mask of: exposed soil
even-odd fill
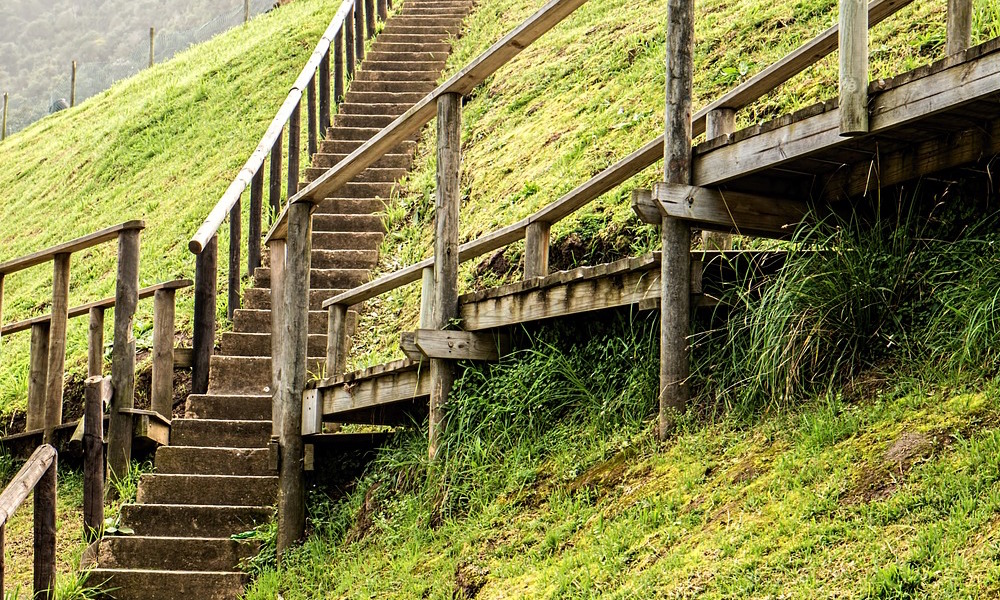
[[[851,488],[843,497],[843,502],[848,505],[861,504],[884,499],[892,495],[906,475],[914,465],[930,458],[938,448],[942,447],[950,437],[945,435],[930,435],[913,432],[903,432],[886,450],[879,464],[865,466],[855,479]]]
[[[374,525],[373,515],[377,513],[379,509],[379,504],[377,496],[377,492],[381,487],[381,483],[375,483],[366,491],[364,501],[353,523],[344,540],[345,545],[349,545],[362,540],[369,534]]]
[[[462,561],[456,566],[455,579],[455,592],[453,597],[457,599],[464,599],[469,600],[476,597],[481,589],[486,583],[489,573],[489,569],[478,565],[467,563]]]

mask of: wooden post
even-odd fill
[[[346,365],[347,343],[347,321],[348,305],[334,304],[328,307],[327,358],[327,377],[336,377],[343,374]]]
[[[281,416],[277,547],[278,559],[303,537],[305,529],[304,445],[302,435],[302,397],[306,383],[309,294],[303,292],[309,289],[311,238],[311,206],[303,201],[289,205],[287,214],[288,224],[284,288],[282,295],[284,305],[280,333],[284,347],[281,353],[278,397]]]
[[[284,132],[282,131],[278,136],[272,148],[270,155],[269,199],[270,209],[275,217],[280,214],[281,210],[280,200],[281,192],[282,150],[282,137]]]
[[[861,135],[868,132],[868,9],[866,0],[840,0],[839,29],[839,88],[840,135],[845,136]]]
[[[661,225],[662,250],[661,269],[661,320],[659,437],[664,440],[673,428],[675,414],[685,410],[689,395],[689,359],[687,341],[690,324],[690,256],[691,230],[685,222],[664,216]],[[693,72],[694,0],[667,0],[666,119],[664,149],[665,155],[664,170],[667,183],[689,183],[691,167],[692,122],[691,117]]]
[[[549,261],[550,223],[537,221],[530,224],[526,231],[524,267],[525,272],[524,276],[525,280],[548,275]]]
[[[250,0],[244,0],[244,24],[248,23],[250,19]]]
[[[70,253],[57,254],[53,261],[53,289],[50,328],[44,420],[44,443],[52,443],[54,429],[62,422],[62,403],[63,399],[68,315],[69,305]]]
[[[343,28],[336,33],[333,44],[334,77],[333,86],[333,102],[338,105],[343,102],[345,85],[344,54],[344,33]],[[327,127],[329,125],[330,119],[329,105],[325,114]],[[321,127],[322,132],[324,139],[326,136],[326,128]]]
[[[241,199],[237,199],[230,212],[229,219],[230,230],[229,241],[229,264],[227,288],[227,316],[232,322],[235,310],[241,307],[241,272],[242,220]]]
[[[28,399],[25,431],[44,429],[45,425],[46,390],[49,347],[50,327],[49,322],[32,324],[31,331],[29,379],[28,384]]]
[[[155,63],[155,28],[151,26],[150,31],[149,58],[149,67],[152,67]]]
[[[103,400],[102,396],[103,378],[99,376],[93,376],[86,379],[85,390],[84,433],[83,438],[84,464],[83,470],[84,482],[84,538],[89,543],[97,540],[102,532],[104,517],[104,458],[103,435]]]
[[[208,388],[209,368],[214,349],[217,302],[217,268],[218,236],[214,236],[209,243],[196,258],[194,319],[193,328],[192,393],[197,394],[205,394]]]
[[[356,20],[356,10],[354,6],[350,7],[344,28],[345,36],[346,72],[348,78],[353,78],[355,71],[355,66],[357,59],[355,54],[356,46],[355,38]]]
[[[0,273],[0,330],[2,330],[3,318],[2,319],[3,307],[4,283],[5,277],[6,276],[2,273]],[[0,342],[2,342],[2,334],[0,334]],[[2,349],[2,343],[0,343],[0,349]],[[2,591],[2,587],[0,587],[0,591]]]
[[[72,60],[71,75],[71,83],[70,106],[75,108],[76,100],[76,91],[77,69],[77,62]]]
[[[366,32],[367,34],[366,39],[370,39],[375,36],[376,25],[375,0],[364,0],[366,20]]]
[[[151,401],[151,409],[170,420],[172,416],[173,398],[174,345],[175,323],[175,289],[161,289],[154,292],[154,314]]]
[[[959,52],[963,52],[969,48],[971,42],[972,0],[948,0],[947,9],[946,55],[950,56]]]
[[[123,411],[134,408],[135,376],[135,341],[133,329],[134,316],[138,302],[139,278],[139,230],[124,230],[118,236],[118,259],[114,319],[114,333],[112,353],[112,399],[108,437],[108,477],[113,480],[126,476],[129,471],[133,431],[131,414]]]
[[[33,491],[34,513],[34,554],[33,599],[49,600],[55,597],[56,563],[56,517],[57,495],[57,458],[53,458],[53,462],[38,481]]]
[[[288,158],[287,198],[292,198],[298,191],[300,158],[301,106],[301,98],[293,110],[290,117],[288,132],[289,139]]]
[[[286,246],[286,241],[282,239],[276,239],[269,242],[269,263],[271,271],[270,283],[271,303],[271,330],[272,382],[271,390],[272,394],[272,437],[279,437],[281,432],[281,419],[279,391],[281,387],[280,383],[282,362],[281,354],[285,346],[281,334],[283,323],[284,304],[283,299]]]
[[[100,307],[90,308],[89,314],[88,335],[88,377],[103,376],[104,319],[105,321],[105,309]]]
[[[5,524],[0,524],[0,592],[7,589],[4,582],[5,566]]]
[[[7,136],[7,122],[8,108],[9,94],[5,92],[3,96],[2,123],[0,123],[0,141],[4,140]]]
[[[330,124],[331,116],[331,106],[330,55],[332,51],[335,56],[340,57],[340,45],[341,33],[337,32],[333,44],[319,64],[319,114],[318,121],[319,135],[325,140]],[[340,67],[342,75],[342,58],[338,58],[341,62]],[[335,101],[339,101],[339,96],[335,95]]]
[[[735,122],[736,110],[731,108],[720,108],[709,112],[706,116],[706,139],[711,140],[724,135],[731,135],[735,130]],[[727,233],[702,230],[702,247],[706,250],[716,250],[727,251],[732,249],[732,235]]]
[[[310,158],[316,154],[318,145],[317,130],[318,130],[317,113],[316,82],[315,76],[309,80],[307,88],[307,127],[308,131],[307,136],[308,152]],[[328,59],[321,60],[321,72],[323,63],[327,65],[327,83],[325,88],[329,93],[329,78]]]
[[[360,63],[364,60],[365,52],[365,29],[364,0],[356,0],[355,5],[355,57],[356,61]]]
[[[437,102],[437,162],[435,220],[434,265],[434,288],[431,326],[435,329],[444,329],[458,314],[458,224],[461,195],[460,184],[461,140],[461,95],[453,93],[441,95]],[[440,442],[444,416],[444,406],[450,393],[454,378],[453,362],[443,359],[430,359],[431,391],[430,395],[428,452],[431,460],[436,458]]]
[[[388,5],[387,0],[377,0],[378,16],[380,21],[385,22],[388,17]]]
[[[434,277],[434,267],[426,267],[422,269],[421,296],[421,300],[419,321],[421,329],[431,329],[433,320]]]
[[[251,181],[250,211],[248,223],[248,239],[247,243],[248,251],[248,274],[252,276],[256,268],[261,266],[262,215],[263,183],[263,171],[258,168]]]

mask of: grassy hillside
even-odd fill
[[[142,285],[193,275],[194,259],[186,244],[255,146],[337,7],[321,0],[302,0],[193,48],[170,61],[147,70],[74,108],[43,119],[0,145],[0,262],[128,219],[144,219],[148,225],[142,237],[140,281]],[[74,257],[71,281],[71,305],[113,295],[115,247],[111,244]],[[48,311],[52,268],[40,266],[10,277],[5,284],[3,316],[5,323]],[[4,339],[0,351],[0,416],[23,410],[26,401],[28,332]],[[71,370],[84,371],[86,318],[71,322],[69,356]],[[184,327],[192,314],[193,296],[189,289],[179,294],[178,319]],[[149,341],[151,302],[140,303],[140,347]],[[220,239],[220,257],[226,256],[228,227]]]

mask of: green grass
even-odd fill
[[[124,81],[75,108],[46,118],[0,143],[0,185],[4,200],[0,205],[0,262],[129,219],[145,219],[147,227],[142,236],[140,281],[142,285],[193,275],[195,261],[186,244],[256,145],[336,9],[332,4],[318,0],[299,0],[289,6],[222,35]],[[114,295],[114,244],[74,255],[70,288],[72,305]],[[51,294],[51,267],[40,266],[9,277],[5,283],[3,315],[5,323],[47,312]],[[4,338],[0,354],[0,416],[23,410],[26,402],[28,332]],[[85,373],[86,319],[75,319],[69,331],[69,370]],[[182,331],[189,331],[194,295],[188,290],[179,293],[178,317]],[[228,227],[224,226],[220,238],[220,319],[225,287]],[[151,302],[140,303],[139,322],[151,323]],[[243,203],[245,221],[249,202]]]

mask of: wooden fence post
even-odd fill
[[[333,46],[333,60],[334,64],[333,83],[333,102],[338,106],[343,101],[345,81],[344,60],[344,31],[342,27],[335,35]],[[326,114],[326,124],[329,125],[330,119],[329,105]],[[326,128],[321,128],[323,137],[326,138]]]
[[[49,349],[50,325],[48,321],[31,325],[30,358],[28,389],[28,399],[25,431],[33,431],[45,428],[45,418],[47,374]]]
[[[218,266],[217,262],[218,244],[218,237],[216,234],[196,258],[193,340],[192,390],[193,394],[203,394],[207,392],[211,358],[214,352],[214,345],[217,304],[217,286]]]
[[[419,322],[421,329],[428,329],[432,328],[431,324],[433,320],[434,278],[434,267],[426,267],[422,269],[421,294],[421,300]]]
[[[77,69],[77,62],[74,60],[71,67],[71,84],[70,103],[70,107],[75,107],[76,101],[76,91]]]
[[[377,0],[378,14],[379,19],[383,22],[387,21],[388,13],[388,5],[387,0]]]
[[[840,0],[839,29],[839,92],[840,136],[853,136],[868,133],[868,9],[866,0]]]
[[[288,165],[287,198],[292,198],[298,191],[300,158],[301,106],[301,97],[299,101],[295,106],[291,114],[288,129],[289,142],[288,155]]]
[[[355,60],[359,63],[363,61],[365,56],[365,27],[364,0],[356,0],[355,5]]]
[[[7,122],[8,108],[9,94],[5,92],[3,96],[2,123],[0,123],[0,141],[4,140],[7,136]]]
[[[155,62],[155,28],[151,26],[149,40],[150,38],[149,49],[149,67],[154,66]]]
[[[528,225],[526,232],[524,266],[524,276],[525,280],[548,275],[549,263],[550,223],[537,221]]]
[[[338,31],[330,48],[320,63],[319,74],[319,137],[325,139],[330,125],[331,115],[331,107],[330,56],[332,51],[338,62],[338,78],[342,76],[342,59],[340,45],[342,34]],[[335,91],[334,96],[334,101],[339,103],[339,95],[342,91]],[[339,81],[333,84],[338,85]]]
[[[731,108],[721,108],[707,112],[706,118],[706,139],[711,140],[724,135],[731,135],[735,130],[735,121],[736,111]],[[732,249],[732,235],[728,233],[702,230],[702,249],[707,250],[715,250],[726,251]]]
[[[241,199],[238,198],[230,211],[229,220],[230,229],[229,240],[229,265],[227,283],[227,316],[231,322],[235,311],[241,307],[241,257],[242,235],[242,218]]]
[[[969,48],[971,42],[972,0],[948,0],[947,9],[946,55],[950,56],[959,52],[963,52]]]
[[[100,307],[90,308],[88,319],[88,377],[103,376],[103,357],[104,333],[105,309]]]
[[[364,0],[366,19],[366,33],[367,31],[366,39],[370,39],[375,36],[376,26],[376,21],[375,4],[374,0]]]
[[[328,307],[327,358],[327,377],[335,377],[344,373],[344,369],[346,365],[347,343],[347,321],[348,305],[333,304]]]
[[[45,405],[44,430],[44,443],[52,443],[54,430],[61,423],[64,386],[66,343],[69,303],[69,287],[71,255],[66,253],[56,255],[53,261],[53,293],[52,297]]]
[[[269,242],[269,264],[271,271],[270,283],[271,305],[271,334],[272,378],[271,390],[272,394],[272,437],[280,437],[281,431],[281,418],[279,389],[281,389],[282,361],[281,355],[285,347],[282,333],[284,325],[283,315],[284,311],[283,292],[284,294],[286,243],[285,239],[276,239]]]
[[[174,342],[175,324],[175,289],[159,289],[154,294],[154,314],[151,401],[151,409],[169,419],[172,419],[173,399]]]
[[[250,0],[244,0],[244,24],[248,23],[250,19]]]
[[[269,192],[269,203],[272,213],[275,217],[280,214],[281,210],[280,200],[281,192],[282,160],[282,137],[285,131],[281,130],[272,148],[270,155]]]
[[[138,301],[139,279],[139,254],[140,230],[123,230],[118,237],[118,259],[114,319],[114,333],[112,353],[112,386],[113,390],[108,437],[108,479],[116,480],[126,476],[129,471],[133,431],[131,414],[121,411],[134,408],[135,376],[135,340],[133,332],[133,322]]]
[[[348,78],[352,78],[355,72],[356,54],[355,56],[356,44],[355,40],[356,18],[356,10],[355,6],[351,6],[345,21],[344,27],[346,63],[346,72]]]
[[[457,281],[459,261],[458,254],[458,225],[461,196],[460,181],[461,151],[461,95],[454,93],[441,95],[437,102],[437,162],[434,253],[434,289],[431,327],[435,329],[444,329],[458,315],[458,296]],[[454,366],[452,362],[444,359],[430,359],[431,391],[430,395],[428,452],[431,460],[435,460],[439,448],[444,417],[444,406],[450,393],[454,378]]]
[[[248,225],[248,238],[247,242],[248,250],[247,264],[248,268],[248,274],[252,276],[256,268],[261,266],[262,215],[263,189],[263,172],[261,167],[254,175],[251,182],[250,211]]]
[[[661,266],[661,325],[659,423],[658,431],[660,439],[665,439],[673,429],[675,414],[685,410],[688,399],[689,359],[687,341],[690,324],[690,257],[691,235],[690,227],[681,220],[664,217],[661,224],[662,251]],[[666,183],[690,183],[692,131],[691,116],[693,71],[694,0],[667,0],[667,51],[665,153],[664,169]]]
[[[39,480],[33,492],[34,512],[34,551],[33,598],[47,600],[54,598],[56,574],[56,520],[57,486],[57,464],[58,458],[54,457],[52,463]]]
[[[302,435],[302,397],[306,384],[309,295],[311,236],[311,206],[303,201],[288,205],[287,219],[286,258],[283,291],[283,326],[280,331],[283,338],[278,395],[281,415],[277,549],[279,562],[285,552],[302,539],[305,529],[304,445]]]
[[[91,376],[85,382],[85,393],[84,432],[83,438],[84,470],[84,537],[87,542],[92,542],[99,538],[103,529],[104,513],[104,458],[103,435],[103,378],[99,376]]]
[[[318,146],[317,132],[318,134],[316,86],[316,76],[313,76],[310,80],[307,87],[307,146],[310,159],[316,153]],[[328,53],[320,64],[320,71],[322,72],[324,63],[326,65],[327,79],[327,83],[324,87],[329,94],[329,76]]]

